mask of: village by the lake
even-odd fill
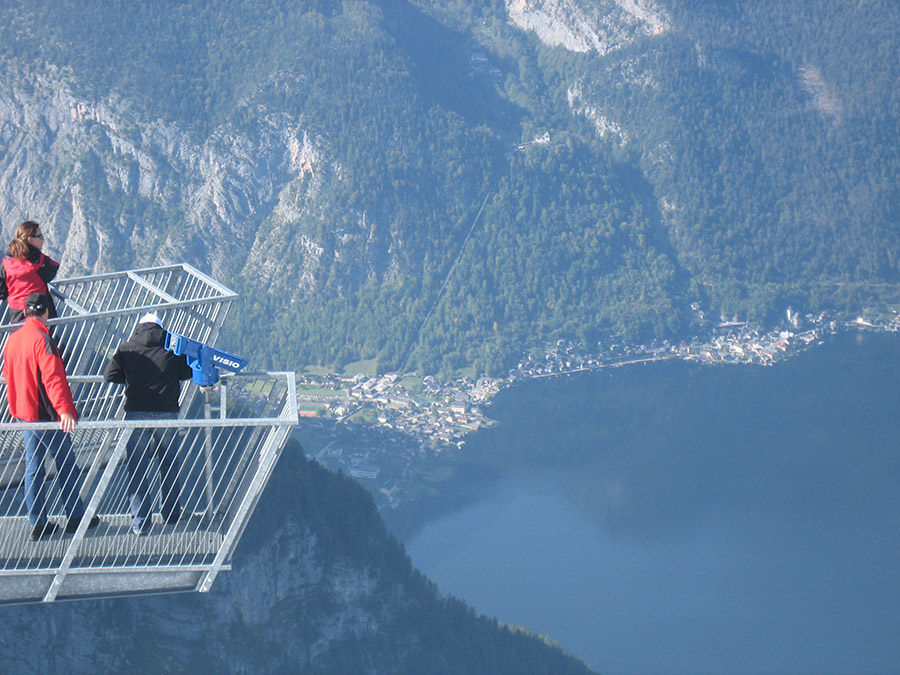
[[[454,472],[452,457],[463,451],[468,433],[493,424],[488,413],[492,397],[504,389],[529,380],[671,359],[682,359],[710,365],[739,364],[769,366],[823,342],[831,335],[847,330],[900,331],[900,316],[895,312],[858,316],[852,321],[841,321],[825,313],[801,316],[788,309],[784,327],[766,332],[738,320],[721,320],[712,338],[675,344],[665,341],[647,345],[599,344],[594,355],[586,355],[580,346],[561,340],[540,354],[529,353],[503,377],[462,377],[448,382],[413,374],[387,373],[380,375],[305,374],[298,376],[298,396],[302,419],[297,435],[309,455],[326,467],[355,477],[373,493],[378,509],[395,509],[402,503],[431,492]]]

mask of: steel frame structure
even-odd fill
[[[23,496],[24,455],[21,430],[56,430],[55,423],[21,423],[8,416],[5,382],[0,384],[0,603],[30,602],[191,590],[208,591],[219,572],[230,569],[231,557],[298,416],[294,373],[224,374],[214,387],[184,386],[178,420],[122,420],[123,387],[103,382],[101,371],[119,343],[128,338],[141,314],[152,311],[160,315],[168,329],[212,345],[236,294],[185,264],[62,280],[52,286],[60,317],[50,321],[51,330],[61,347],[80,420],[72,438],[80,474],[79,491],[87,511],[76,531],[67,533],[58,490],[49,490],[49,519],[61,528],[47,538],[32,542]],[[153,513],[149,530],[139,537],[132,532],[129,505],[129,475],[124,459],[129,452],[152,446],[173,458],[183,518],[167,524],[160,513]],[[162,463],[149,462],[147,478],[156,501],[160,500]],[[1,325],[0,348],[17,325]],[[49,485],[56,473],[48,459],[45,467]],[[101,520],[96,528],[87,527],[94,514]]]

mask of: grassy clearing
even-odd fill
[[[364,360],[351,363],[346,365],[343,370],[343,375],[349,377],[359,374],[365,375],[370,377],[374,377],[377,371],[378,359],[374,359]]]

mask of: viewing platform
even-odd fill
[[[183,386],[178,420],[123,420],[124,386],[103,382],[102,373],[118,345],[130,338],[140,316],[155,311],[167,330],[213,346],[236,294],[188,265],[177,265],[58,280],[50,287],[60,316],[47,322],[62,353],[79,420],[71,439],[81,475],[80,493],[87,512],[74,533],[65,533],[66,520],[57,503],[59,494],[55,487],[47,491],[50,519],[60,527],[54,534],[32,542],[24,500],[24,455],[22,429],[58,429],[57,423],[21,423],[11,419],[6,402],[6,384],[0,382],[0,603],[18,603],[179,591],[208,591],[219,572],[230,568],[232,554],[298,417],[294,372],[222,373],[216,385],[201,387],[188,380]],[[175,454],[183,517],[167,524],[155,507],[149,530],[139,537],[132,532],[124,460],[131,435],[152,432]],[[17,325],[7,325],[5,305],[0,320],[0,351]],[[45,466],[49,485],[56,470],[49,456]],[[99,526],[87,528],[92,516],[99,516]],[[160,473],[154,462],[147,475]]]

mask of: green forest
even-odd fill
[[[240,292],[224,340],[261,367],[342,366],[361,359],[378,359],[378,369],[448,374],[466,366],[487,374],[502,374],[523,352],[565,337],[591,352],[601,340],[685,339],[708,332],[723,317],[735,317],[766,327],[777,325],[789,305],[804,314],[832,310],[850,317],[868,307],[894,308],[900,286],[900,145],[899,6],[895,3],[663,0],[654,3],[669,20],[660,31],[631,31],[629,40],[604,54],[549,44],[512,22],[505,3],[472,4],[431,0],[301,0],[147,3],[46,1],[0,10],[0,63],[33,87],[48,73],[63,73],[77,98],[89,102],[124,100],[145,120],[175,127],[199,146],[239,155],[271,129],[301,129],[321,160],[306,171],[256,156],[242,157],[247,175],[228,178],[247,191],[232,200],[214,238],[188,225],[191,199],[122,190],[111,175],[139,171],[138,163],[102,143],[74,157],[92,225],[121,249],[95,266],[109,269],[166,262],[175,253]],[[171,157],[150,157],[157,165],[174,166]]]
[[[298,521],[315,534],[322,567],[337,574],[348,564],[371,571],[377,580],[377,590],[371,599],[373,615],[381,615],[383,608],[391,608],[384,623],[362,635],[340,641],[314,662],[311,672],[355,672],[363,662],[398,672],[423,673],[493,672],[498,673],[589,673],[589,668],[549,639],[531,634],[527,629],[506,625],[479,614],[456,597],[441,595],[434,583],[415,569],[400,543],[387,533],[370,494],[353,479],[326,471],[317,462],[305,458],[292,440],[279,462],[279,471],[291,480],[274,481],[261,502],[253,521],[279,522],[285,518]],[[301,644],[315,643],[320,627],[311,619],[326,606],[327,591],[315,598],[316,588],[282,609],[284,623],[299,628],[291,635]],[[248,528],[247,550],[272,544],[271,535],[264,527]],[[288,650],[284,645],[272,645],[273,654],[294,652],[295,663],[285,663],[284,668],[299,672],[304,670],[304,649]]]

